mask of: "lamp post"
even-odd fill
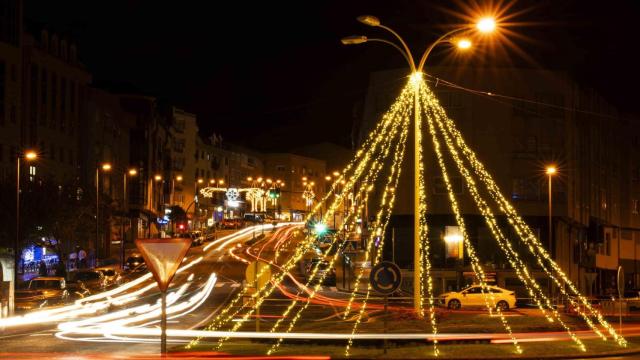
[[[546,168],[546,173],[548,177],[548,249],[549,253],[553,258],[553,252],[552,247],[553,243],[552,240],[553,234],[552,211],[552,177],[556,174],[557,170],[555,166],[551,165]],[[551,296],[552,286],[549,280],[549,296]],[[572,266],[569,264],[569,268]]]
[[[421,282],[420,269],[422,265],[420,250],[420,223],[419,212],[420,176],[421,148],[419,104],[418,98],[419,94],[419,87],[425,62],[432,51],[437,45],[445,43],[453,44],[463,51],[471,47],[471,41],[458,35],[469,32],[474,29],[482,33],[491,33],[496,27],[495,21],[491,18],[482,18],[474,25],[469,25],[458,27],[442,35],[425,50],[417,66],[410,50],[406,43],[400,35],[392,29],[382,24],[376,16],[364,15],[357,18],[359,22],[369,26],[381,28],[392,34],[401,46],[386,39],[370,38],[363,36],[351,36],[341,39],[342,43],[346,45],[361,44],[367,42],[381,42],[392,46],[401,53],[407,61],[412,73],[412,78],[415,82],[414,101],[414,280],[414,308],[417,314],[421,317],[422,309],[420,297],[423,285]]]
[[[194,226],[194,230],[199,228],[199,209],[198,192],[198,185],[204,183],[204,179],[200,178],[199,177],[195,183],[194,181],[194,199],[195,203],[193,224]]]
[[[112,167],[110,163],[103,163],[96,167],[95,179],[96,187],[96,230],[95,251],[96,259],[99,254],[99,246],[100,242],[99,235],[99,209],[100,187],[99,182],[100,178],[99,174],[101,169],[105,172],[109,172]]]
[[[128,177],[131,176],[131,177],[136,176],[138,172],[135,168],[131,168],[123,173],[123,210],[126,215],[127,219],[130,219],[129,216],[128,194],[127,189]],[[122,221],[121,232],[122,232],[121,237],[121,268],[124,269],[125,255],[125,223],[126,222]]]
[[[18,279],[18,268],[20,261],[20,256],[19,252],[20,244],[20,177],[21,159],[23,158],[27,161],[31,161],[37,159],[38,156],[36,152],[32,150],[29,150],[22,153],[19,152],[16,157],[16,236],[14,246],[14,259],[15,263],[14,268],[14,289],[16,288]]]
[[[175,205],[175,182],[182,182],[183,178],[183,176],[181,175],[177,175],[176,177],[172,178],[171,187],[170,201],[171,205]]]

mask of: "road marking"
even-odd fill
[[[236,288],[241,286],[241,284],[239,283],[235,283],[230,285],[232,288]]]

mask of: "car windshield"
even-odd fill
[[[30,289],[61,289],[61,284],[59,280],[32,280],[30,284]]]
[[[129,263],[137,262],[140,263],[144,262],[143,258],[141,257],[129,257],[127,260],[128,264]]]
[[[90,280],[94,280],[99,279],[99,273],[97,272],[80,272],[76,274],[75,279],[78,280],[85,281]]]
[[[108,276],[113,276],[115,275],[115,271],[110,269],[106,269],[108,270],[101,270],[103,274],[103,275]]]

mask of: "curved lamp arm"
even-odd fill
[[[414,65],[412,59],[410,58],[410,54],[408,54],[401,48],[396,44],[390,41],[383,39],[374,38],[370,38],[366,41],[371,42],[378,42],[387,44],[392,46],[402,54],[405,59],[413,71],[414,69]]]
[[[381,24],[380,24],[376,26],[384,29],[391,33],[399,40],[403,47],[408,58],[409,59],[407,59],[410,65],[412,72],[416,71],[415,63],[410,50],[405,42],[400,35],[390,28]]]
[[[427,48],[423,54],[416,71],[421,72],[427,59],[431,52],[435,47],[441,43],[445,42],[447,38],[457,33],[469,30],[467,27],[460,28],[454,29],[446,33],[440,37]]]

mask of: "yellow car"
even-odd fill
[[[496,307],[503,311],[516,307],[516,299],[515,292],[495,286],[487,285],[484,295],[482,286],[478,285],[472,285],[458,292],[451,292],[443,294],[440,296],[442,303],[450,309],[456,310],[462,307],[486,307],[485,296],[487,297],[487,302],[491,303],[489,291],[492,293]]]

